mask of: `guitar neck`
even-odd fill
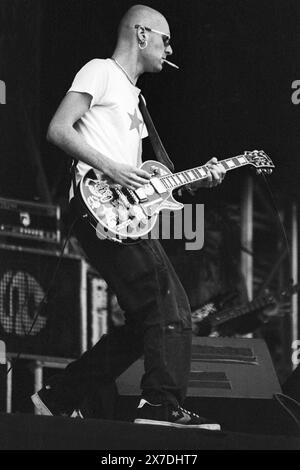
[[[271,296],[261,297],[254,300],[249,303],[243,307],[233,308],[214,314],[210,319],[212,326],[217,326],[228,321],[239,318],[240,317],[252,313],[265,307],[273,304],[276,302],[275,298]]]
[[[205,165],[168,175],[162,176],[159,179],[164,185],[167,189],[175,189],[187,184],[206,179],[210,172],[209,168]],[[239,155],[234,157],[218,161],[218,164],[222,166],[226,172],[249,164],[249,162],[245,156],[246,155]]]
[[[249,302],[245,306],[239,307],[235,307],[211,314],[210,321],[213,326],[217,326],[230,320],[232,320],[251,313],[264,308],[271,305],[276,304],[276,299],[272,294],[267,294],[267,295],[259,297]],[[290,296],[299,291],[300,287],[299,283],[289,287],[285,290],[282,290],[278,296],[278,300],[286,298]]]

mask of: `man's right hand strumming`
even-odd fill
[[[103,173],[109,177],[114,183],[117,183],[130,189],[136,189],[148,183],[151,176],[148,172],[127,164],[119,163],[113,161],[109,162],[106,160],[105,164],[104,164],[102,169]]]
[[[74,124],[89,110],[91,98],[88,94],[81,93],[69,92],[64,98],[61,103],[50,124],[48,131],[48,140],[59,147],[74,158],[82,161],[94,168],[100,170],[114,182],[131,189],[135,189],[147,183],[151,175],[147,172],[131,165],[114,161],[92,148],[78,133],[74,128]]]

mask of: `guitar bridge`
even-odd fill
[[[124,192],[126,196],[130,203],[135,204],[135,203],[139,203],[139,199],[138,198],[134,192],[133,190],[124,187],[123,190],[123,194]]]
[[[132,206],[131,205],[126,196],[122,191],[122,190],[117,187],[114,187],[113,190],[113,192],[117,199],[122,202],[126,209],[128,209]]]

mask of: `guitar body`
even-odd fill
[[[132,191],[110,181],[101,173],[94,170],[89,170],[83,177],[80,182],[77,195],[89,220],[96,230],[97,234],[99,238],[105,238],[123,243],[135,241],[143,237],[147,237],[155,225],[159,212],[165,209],[172,210],[179,210],[183,208],[183,204],[178,202],[173,198],[172,191],[164,187],[160,182],[158,177],[172,174],[166,166],[156,161],[149,160],[143,163],[140,168],[146,171],[152,175],[149,183],[138,190]]]
[[[98,171],[90,169],[81,179],[76,196],[79,201],[84,213],[94,227],[99,238],[105,238],[123,243],[135,241],[143,237],[148,238],[151,231],[155,225],[160,211],[167,209],[173,211],[182,209],[183,205],[174,199],[172,193],[174,189],[199,181],[204,180],[210,176],[210,169],[205,165],[176,173],[172,173],[166,166],[157,161],[150,160],[143,163],[140,168],[148,172],[151,176],[149,183],[135,190],[130,190],[115,183]],[[227,171],[246,165],[251,165],[256,168],[257,172],[263,172],[270,173],[274,165],[270,158],[262,151],[255,150],[251,152],[247,151],[240,155],[220,161],[218,162]]]

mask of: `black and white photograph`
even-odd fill
[[[300,141],[300,0],[151,0],[140,3],[129,0],[0,0],[0,451],[93,451],[93,461],[101,465],[199,465],[202,450],[300,450],[300,318],[299,313]]]

